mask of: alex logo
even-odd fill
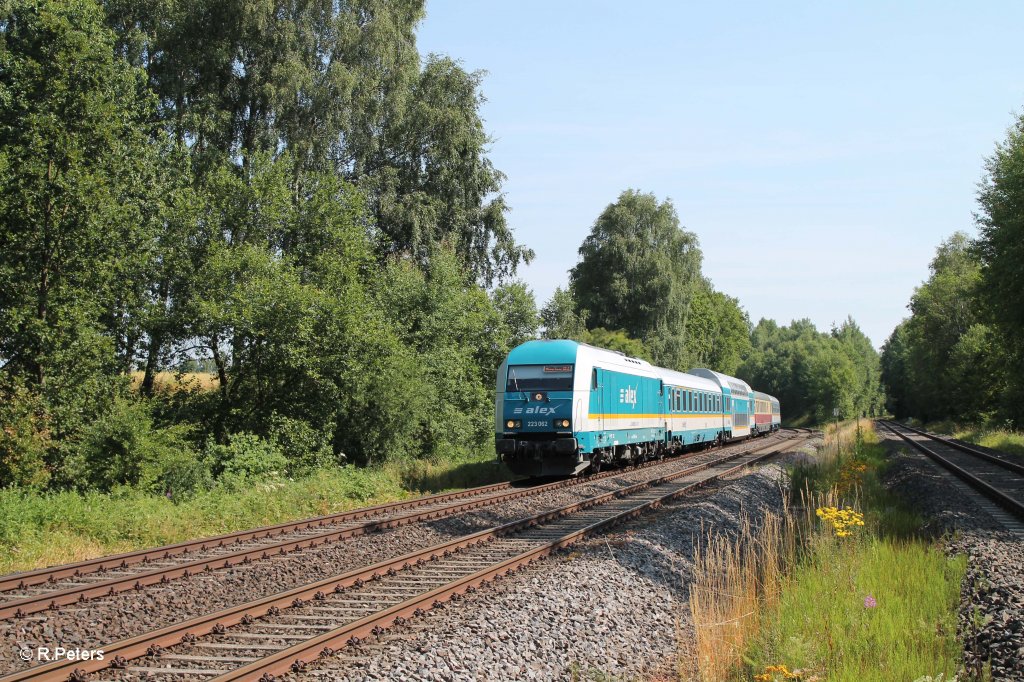
[[[553,407],[548,407],[538,406],[536,407],[530,407],[526,408],[520,407],[514,408],[513,414],[525,414],[529,415],[534,414],[538,415],[553,414],[557,412],[557,408]]]
[[[637,400],[637,389],[627,387],[625,388],[621,388],[619,392],[619,400],[620,404],[629,404],[634,407],[635,407]]]

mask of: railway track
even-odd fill
[[[0,577],[0,619],[17,618],[122,592],[165,584],[171,580],[248,563],[407,525],[429,521],[554,490],[588,484],[627,473],[622,470],[612,470],[588,477],[535,485],[523,483],[502,483],[349,511],[86,561]],[[672,461],[679,462],[706,455],[706,451],[686,453]],[[663,463],[649,462],[628,471]],[[741,443],[728,447],[742,449],[748,445]]]
[[[125,680],[138,678],[172,680],[270,680],[280,673],[310,669],[319,657],[333,654],[335,650],[384,633],[387,629],[442,605],[615,523],[629,519],[807,439],[808,433],[714,453],[714,458],[669,470],[656,468],[646,480],[547,511],[270,596],[176,624],[104,647],[104,660],[64,661],[41,665],[1,678],[0,682],[31,680]]]
[[[953,440],[890,421],[879,421],[883,426],[975,489],[1019,518],[1024,520],[1024,465],[1008,456],[996,455]]]

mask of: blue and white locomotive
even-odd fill
[[[755,406],[752,388],[742,380],[703,368],[684,373],[657,367],[645,361],[571,340],[534,340],[514,348],[498,370],[496,389],[496,454],[514,473],[532,476],[575,475],[585,470],[598,471],[605,465],[634,463],[661,457],[685,448],[705,446],[751,436]]]

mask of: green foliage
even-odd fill
[[[505,340],[508,347],[512,348],[537,337],[540,317],[536,307],[536,301],[534,295],[524,283],[516,281],[496,287],[491,297],[492,302],[501,317],[502,327],[499,331],[498,337]]]
[[[928,421],[948,419],[1000,425],[1008,420],[1011,427],[1024,419],[1024,313],[1019,303],[1024,293],[1021,269],[1024,262],[1024,115],[1019,115],[985,164],[985,174],[978,191],[979,212],[976,216],[981,236],[973,243],[959,231],[939,246],[928,280],[916,289],[910,304],[911,315],[896,328],[883,348],[884,379],[890,396],[890,408],[897,417],[915,417]]]
[[[44,412],[45,408],[41,399],[23,385],[13,382],[8,385],[0,386],[0,488],[11,486],[43,487],[50,481],[50,473],[46,466],[46,458],[51,445]]]
[[[982,267],[979,291],[981,301],[991,312],[990,319],[1005,355],[1007,385],[1001,396],[1001,405],[1004,415],[1024,424],[1024,306],[1020,305],[1024,297],[1024,188],[1024,114],[1019,114],[1007,132],[1005,140],[997,144],[995,152],[986,160],[984,177],[977,193],[981,211],[976,215],[980,231],[977,247]]]
[[[621,352],[628,356],[651,361],[651,354],[640,340],[631,338],[624,332],[620,330],[609,330],[598,327],[585,333],[581,341],[600,348]]]
[[[282,477],[286,472],[288,461],[278,448],[272,443],[254,434],[239,432],[231,435],[227,444],[223,445],[209,442],[204,454],[223,485],[230,489],[241,489],[252,483]]]
[[[317,430],[306,421],[279,415],[273,415],[269,432],[269,439],[287,459],[290,472],[306,474],[317,469],[343,464],[345,459],[334,454],[331,442],[331,430]]]
[[[599,329],[618,329],[626,337],[639,340],[645,350],[640,353],[659,365],[684,371],[692,366],[704,366],[734,374],[750,347],[748,318],[735,299],[714,290],[712,283],[700,274],[701,255],[695,234],[683,230],[671,201],[658,202],[654,195],[627,189],[601,213],[579,250],[581,261],[570,271],[571,293],[557,290],[543,312],[546,338],[584,338],[584,324],[593,332]]]
[[[794,321],[787,327],[780,327],[772,320],[761,320],[752,332],[752,351],[739,369],[739,374],[753,386],[778,398],[782,406],[784,420],[792,421],[808,417],[819,423],[833,419],[833,409],[838,407],[843,418],[881,413],[883,400],[880,384],[880,360],[870,341],[850,318],[829,334],[819,332],[809,320]]]
[[[916,290],[910,304],[912,316],[901,323],[883,346],[883,377],[890,395],[889,407],[897,417],[915,416],[929,420],[955,418],[978,421],[990,418],[997,408],[1005,385],[1002,350],[979,302],[979,290],[982,280],[982,265],[965,233],[956,233],[939,247],[931,265],[931,277]]]
[[[601,213],[579,250],[580,261],[570,272],[571,289],[580,309],[587,311],[587,324],[592,328],[619,329],[632,338],[645,339],[652,337],[677,340],[653,345],[655,362],[663,366],[683,369],[690,358],[684,352],[689,310],[695,291],[700,287],[700,253],[695,234],[683,230],[671,201],[659,202],[654,195],[627,189]]]
[[[504,175],[493,167],[486,155],[489,140],[478,112],[484,97],[478,92],[483,72],[468,73],[455,61],[445,56],[429,55],[421,71],[413,77],[406,106],[379,153],[372,154],[372,166],[381,170],[371,172],[360,183],[369,189],[387,249],[390,253],[411,252],[416,258],[427,258],[433,245],[445,241],[456,246],[477,280],[487,283],[513,274],[518,264],[531,261],[534,252],[516,243],[504,216],[508,210],[500,191]]]
[[[410,396],[402,405],[407,426],[416,430],[404,445],[406,452],[418,457],[438,458],[465,457],[477,450],[488,446],[492,437],[493,373],[510,348],[509,337],[494,333],[506,327],[507,319],[483,290],[473,284],[451,249],[442,248],[431,254],[426,272],[407,260],[393,261],[376,285],[379,304],[402,334],[401,345],[410,351],[408,362],[413,375],[406,383]]]
[[[654,334],[645,340],[655,355],[667,355],[657,348],[678,343],[679,349],[666,354],[688,357],[689,361],[683,367],[708,367],[727,374],[735,375],[744,359],[749,355],[751,348],[750,334],[751,326],[747,313],[740,308],[738,300],[714,289],[710,281],[702,277],[691,304],[684,337]]]
[[[160,206],[159,137],[154,126],[154,101],[145,88],[145,74],[114,54],[114,33],[105,27],[102,8],[92,0],[46,1],[17,0],[4,4],[0,21],[0,306],[0,356],[5,374],[37,395],[46,407],[36,411],[37,430],[48,431],[55,440],[71,436],[104,408],[123,383],[111,377],[128,369],[141,332],[139,320]]]
[[[82,430],[75,441],[66,442],[63,447],[69,451],[60,476],[71,485],[81,489],[93,488],[106,490],[121,486],[130,486],[153,492],[183,496],[208,483],[209,473],[187,441],[188,429],[182,425],[160,428],[154,425],[150,406],[145,402],[124,398],[116,398],[110,409]]]
[[[540,313],[541,323],[543,327],[543,337],[547,339],[568,339],[583,341],[587,333],[586,320],[586,311],[579,311],[571,289],[564,289],[557,287],[553,293],[551,299],[545,304]]]

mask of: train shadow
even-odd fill
[[[453,467],[442,468],[425,462],[411,462],[403,466],[399,474],[400,484],[404,489],[425,494],[437,493],[448,490],[473,487],[511,481],[516,485],[536,484],[532,481],[528,482],[520,480],[502,463],[493,460],[464,462]]]

